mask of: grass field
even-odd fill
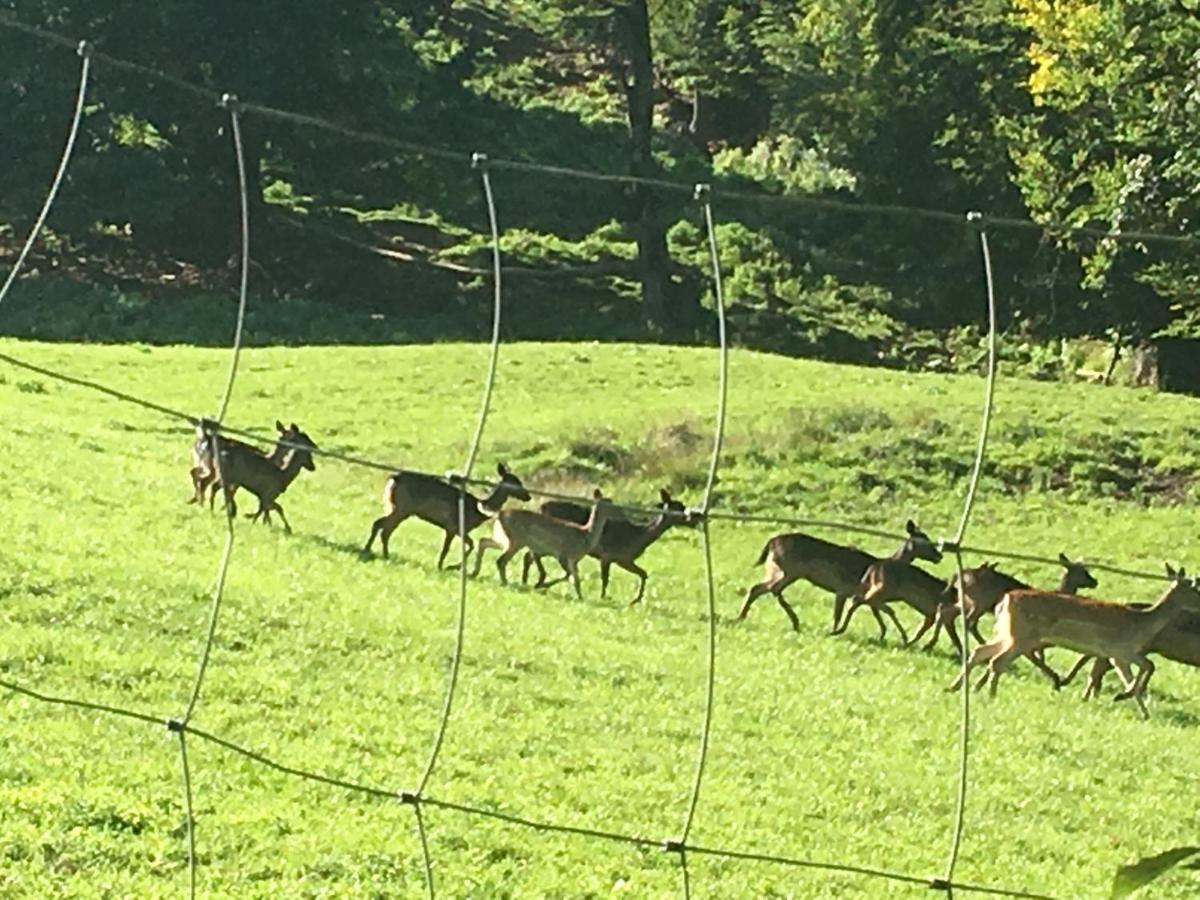
[[[949,851],[958,765],[959,698],[941,690],[955,676],[952,655],[879,644],[866,614],[842,637],[829,637],[830,598],[799,584],[789,594],[802,619],[798,635],[767,599],[740,625],[732,622],[772,527],[714,523],[719,625],[711,752],[691,842],[939,876]],[[0,544],[0,667],[4,678],[47,692],[173,717],[183,710],[195,675],[224,528],[222,517],[187,505],[190,434],[176,422],[7,367],[0,374],[3,540]],[[627,609],[635,582],[619,571],[606,601],[587,562],[582,603],[563,585],[546,592],[499,586],[491,565],[471,584],[461,682],[431,796],[552,822],[668,839],[679,832],[692,782],[704,702],[707,636],[703,562],[697,533],[672,531],[642,559],[651,574],[644,606]],[[283,498],[295,534],[239,523],[225,605],[194,725],[288,764],[395,791],[414,787],[430,751],[442,705],[457,609],[457,574],[433,570],[440,534],[415,520],[395,532],[390,560],[359,558],[378,505],[383,474],[321,459]],[[1151,721],[1141,722],[1128,705],[1055,694],[1027,665],[974,707],[970,785],[959,879],[1074,897],[1105,897],[1115,866],[1198,838],[1200,688],[1194,671],[1163,663],[1151,686]],[[718,492],[719,509],[842,518],[898,531],[910,515],[934,536],[954,532],[977,427],[979,379],[849,368],[738,352],[731,361],[729,436]],[[968,543],[1055,556],[1059,551],[1159,572],[1164,559],[1197,566],[1194,477],[1198,402],[1148,393],[1010,380],[1000,384],[992,454]],[[165,896],[187,887],[178,740],[164,729],[4,695],[0,707],[0,894],[6,897]],[[596,484],[620,498],[649,503],[663,485],[698,503],[712,426],[717,356],[708,350],[547,343],[505,347],[479,471],[505,460],[531,487],[580,489]],[[411,808],[283,776],[205,742],[190,740],[202,895],[249,897],[421,896],[425,883]],[[229,420],[264,431],[278,418],[299,423],[319,444],[438,473],[461,466],[475,418],[486,347],[402,347],[247,350]],[[441,895],[481,897],[677,896],[677,857],[593,839],[547,835],[453,812],[425,810]],[[0,342],[1,350],[198,413],[215,410],[227,360],[218,350]],[[694,894],[715,897],[927,896],[926,888],[774,865],[690,857]],[[1101,575],[1100,595],[1152,600],[1163,585]],[[1194,873],[1156,882],[1154,897],[1194,896]],[[1008,567],[1039,583],[1058,579],[1050,567]]]

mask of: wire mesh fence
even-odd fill
[[[419,778],[409,788],[360,784],[282,761],[192,725],[209,665],[235,545],[233,518],[229,515],[192,688],[179,715],[162,715],[48,693],[14,681],[0,679],[0,687],[39,702],[117,717],[177,734],[187,825],[188,892],[194,897],[199,889],[196,819],[188,738],[207,743],[285,775],[367,796],[388,799],[412,808],[422,854],[428,895],[437,892],[424,808],[496,821],[511,827],[660,850],[678,857],[681,893],[691,896],[688,855],[770,864],[934,888],[939,891],[1042,898],[1037,892],[956,881],[955,874],[964,831],[970,768],[970,692],[963,686],[958,744],[958,773],[946,864],[938,876],[915,874],[894,869],[759,853],[744,848],[700,846],[689,840],[699,807],[710,745],[717,670],[716,594],[710,522],[719,520],[829,530],[883,537],[904,537],[854,523],[769,514],[745,514],[714,509],[714,486],[720,468],[726,418],[729,352],[713,200],[740,195],[700,185],[608,175],[423,146],[342,127],[327,120],[219,94],[139,64],[102,54],[92,47],[0,15],[0,24],[55,46],[76,49],[81,61],[76,103],[64,151],[45,202],[0,293],[0,309],[45,224],[69,166],[88,97],[90,69],[95,62],[171,84],[199,101],[220,104],[229,114],[241,209],[239,302],[227,373],[215,418],[186,412],[77,375],[0,353],[0,362],[195,426],[212,444],[219,458],[222,438],[233,436],[259,444],[270,443],[264,436],[226,424],[237,379],[247,301],[251,234],[242,132],[244,117],[273,118],[468,166],[478,173],[488,212],[494,288],[490,350],[477,419],[461,471],[448,474],[422,472],[332,449],[307,447],[282,438],[279,446],[385,472],[407,471],[440,479],[457,490],[460,558],[454,644],[433,744]],[[469,595],[466,507],[473,500],[467,488],[488,483],[473,474],[488,420],[499,365],[503,301],[499,218],[491,173],[519,170],[569,178],[606,180],[621,183],[648,182],[658,188],[690,193],[701,210],[708,247],[718,335],[718,388],[711,453],[701,505],[692,512],[699,522],[706,591],[704,700],[699,719],[695,767],[678,833],[658,838],[542,821],[474,804],[451,802],[430,793],[453,715],[468,627]],[[967,553],[1055,565],[1057,560],[1029,553],[964,545],[986,457],[996,379],[997,323],[988,229],[1040,229],[1033,222],[930,210],[860,204],[801,197],[779,197],[769,201],[964,224],[978,234],[984,278],[988,327],[988,366],[976,453],[954,536],[941,540],[942,550],[953,553],[959,576]],[[1146,242],[1191,240],[1171,235],[1095,232],[1098,237]],[[1158,581],[1162,575],[1091,561],[1090,568]],[[532,490],[532,496],[590,503],[592,498]],[[970,653],[970,632],[963,623],[961,667],[965,673]],[[623,502],[623,509],[653,514],[657,510]]]

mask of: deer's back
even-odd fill
[[[883,559],[873,564],[864,579],[867,583],[866,599],[872,602],[881,603],[903,601],[923,612],[931,612],[950,600],[945,581],[914,565],[891,559]]]
[[[994,609],[1009,591],[1030,588],[1027,584],[1012,576],[994,569],[989,566],[963,570],[960,581],[961,592],[967,601],[966,607],[984,612]]]
[[[849,593],[855,590],[868,567],[876,561],[875,557],[863,551],[800,533],[776,535],[768,542],[767,565],[786,576],[802,578],[818,586],[836,593]]]
[[[585,554],[590,534],[581,526],[530,510],[514,509],[501,511],[496,518],[496,529],[503,532],[504,542],[510,545],[517,543],[540,555],[581,557]]]
[[[1064,593],[1033,590],[1015,590],[1006,595],[1001,615],[1002,623],[1015,637],[1032,637],[1044,643],[1066,647],[1091,655],[1121,657],[1147,649],[1156,636],[1186,613],[1178,608],[1164,611]]]
[[[400,472],[391,476],[385,486],[384,499],[385,506],[388,510],[410,515],[452,531],[458,530],[460,490],[434,477],[418,473]],[[479,511],[477,497],[466,491],[464,509],[465,523],[468,531],[483,521],[483,514]]]

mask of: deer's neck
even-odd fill
[[[602,510],[600,504],[596,504],[592,509],[584,529],[587,536],[586,546],[589,553],[597,547],[601,539],[604,526],[609,516],[607,510]]]
[[[911,564],[916,557],[915,549],[908,541],[888,558],[906,564]]]
[[[301,462],[294,453],[287,461],[281,471],[281,493],[288,488],[298,475],[302,467]]]
[[[637,541],[637,549],[639,553],[659,539],[675,523],[665,513],[661,513],[642,529]]]

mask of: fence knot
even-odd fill
[[[947,879],[939,877],[931,878],[928,885],[930,889],[942,891],[948,893],[952,893],[953,887],[952,883]]]
[[[421,799],[419,794],[411,791],[401,791],[398,796],[403,805],[418,806]]]
[[[236,112],[242,112],[242,106],[236,93],[224,93],[221,97],[219,104],[222,108]]]
[[[708,202],[711,192],[711,185],[707,183],[697,183],[694,187],[693,198],[698,201]]]
[[[965,216],[967,223],[981,230],[982,230],[985,224],[984,214],[982,212],[975,210],[971,210],[966,213]]]
[[[179,719],[171,718],[166,721],[167,730],[173,733],[182,733],[186,731],[186,722]]]
[[[682,854],[686,851],[686,846],[682,840],[676,839],[664,839],[661,844],[663,851],[668,852]]]
[[[938,551],[944,554],[949,553],[957,554],[961,552],[962,548],[956,539],[938,538],[936,545]]]
[[[487,170],[489,159],[487,153],[477,152],[473,152],[471,158],[471,165],[473,169]]]
[[[84,40],[80,40],[77,46],[77,53],[81,58],[90,59],[92,55],[93,49],[91,42]]]

